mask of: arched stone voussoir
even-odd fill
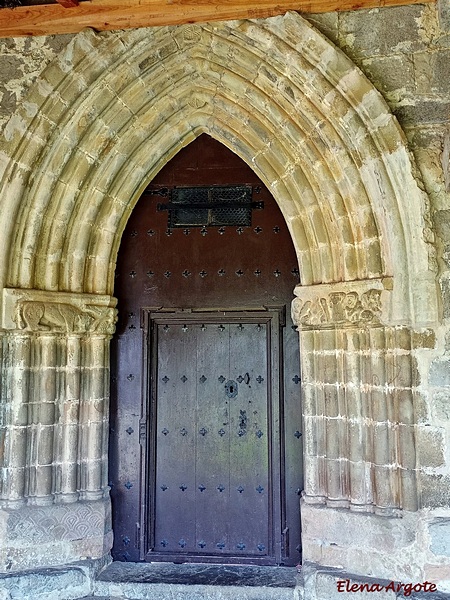
[[[0,214],[0,224],[9,236],[6,246],[11,252],[1,265],[0,280],[13,287],[37,287],[78,292],[111,293],[111,271],[123,227],[139,193],[177,148],[192,140],[193,130],[209,132],[248,162],[271,189],[287,219],[298,254],[302,259],[304,284],[394,276],[392,320],[406,323],[417,313],[421,322],[436,320],[435,302],[427,296],[426,310],[418,311],[424,285],[429,285],[430,268],[424,235],[425,199],[414,179],[404,135],[381,96],[352,62],[295,12],[268,19],[107,33],[81,32],[42,74],[30,91],[26,107],[11,117],[3,135],[4,173],[2,196],[8,199]],[[193,97],[189,107],[181,102],[177,91],[191,78]],[[56,237],[48,233],[50,215],[57,229]],[[295,165],[303,172],[296,180]],[[202,92],[195,96],[195,81]],[[238,126],[239,115],[244,115],[242,127]],[[339,232],[339,223],[345,223],[345,231]],[[65,197],[61,185],[71,192]],[[29,214],[37,217],[31,224]]]
[[[196,83],[192,86],[183,85],[173,93],[170,113],[163,98],[153,105],[151,115],[143,109],[132,130],[124,133],[110,155],[106,156],[87,184],[91,190],[110,189],[98,209],[98,217],[92,220],[96,222],[97,227],[93,234],[89,250],[85,250],[91,258],[88,264],[90,293],[96,291],[92,272],[97,258],[104,263],[102,247],[104,248],[102,231],[109,232],[121,222],[120,231],[124,228],[123,214],[119,214],[126,204],[120,199],[129,198],[132,206],[146,183],[146,178],[151,179],[172,153],[172,148],[185,145],[184,135],[189,135],[194,124],[222,141],[248,162],[271,189],[281,179],[290,182],[285,171],[291,167],[293,143],[277,136],[276,126],[264,120],[264,116],[239,105],[236,97],[213,96],[214,90]],[[64,255],[68,258],[63,261],[65,273],[61,275],[62,289],[70,289],[70,280],[81,281],[80,263],[77,269],[73,269],[73,259],[79,263],[77,252],[80,242],[80,226],[85,231],[89,224],[86,220],[80,224],[79,213],[86,212],[79,208],[68,225]],[[273,189],[275,195],[281,199],[280,205],[287,219],[299,212],[301,192],[285,190],[280,196],[279,190]],[[120,156],[123,166],[109,186],[104,184],[112,170],[109,161],[117,161]],[[316,211],[322,221],[320,203],[326,206],[325,199],[320,197],[320,188],[316,182],[309,183],[315,187],[313,194],[318,196],[315,202]],[[326,280],[331,281],[336,278],[336,271],[331,268],[334,262],[333,257],[329,255],[324,262],[327,269]],[[159,140],[158,147],[149,152],[147,141],[140,132],[146,128],[150,138]],[[86,203],[86,211],[93,212],[92,194],[82,192],[80,204]],[[315,276],[316,280],[321,281],[321,269],[317,268]],[[325,251],[328,246],[319,236],[319,241]],[[316,154],[313,158],[313,165],[318,163],[320,155]],[[305,157],[305,171],[310,172],[307,166],[310,159]],[[246,135],[242,136],[242,126],[246,126]],[[320,230],[325,231],[328,226],[322,223]],[[334,226],[333,235],[338,236],[339,232]],[[161,119],[160,114],[165,108],[165,118]],[[314,223],[317,230],[317,218],[313,217]],[[313,235],[311,243],[318,244]],[[289,202],[295,210],[288,208]]]
[[[212,123],[215,130],[223,128],[220,138],[251,166],[279,199],[281,208],[287,219],[302,212],[310,222],[310,244],[315,247],[314,275],[310,278],[309,269],[305,266],[304,280],[314,283],[357,277],[358,272],[352,263],[347,268],[350,240],[346,240],[345,254],[329,251],[340,236],[340,229],[336,226],[341,208],[334,208],[328,200],[339,197],[339,190],[316,144],[299,127],[292,123],[290,136],[278,136],[280,123],[287,120],[286,112],[278,108],[267,115],[258,106],[240,104],[235,88],[216,90],[213,84],[204,75],[192,85],[185,80],[173,91],[169,111],[165,97],[155,99],[150,112],[143,107],[131,130],[127,131],[120,138],[110,158],[106,155],[95,177],[89,181],[90,187],[108,189],[104,182],[112,170],[108,162],[121,156],[123,164],[107,195],[116,205],[100,211],[96,237],[89,251],[90,261],[88,267],[91,273],[97,256],[104,263],[100,249],[103,230],[111,231],[111,224],[102,221],[101,212],[107,220],[115,219],[117,223],[122,217],[114,217],[114,210],[120,207],[120,198],[136,198],[136,189],[142,190],[143,177],[154,176],[155,153],[164,154],[162,140],[167,138],[167,148],[173,147],[185,123],[188,133],[190,120],[201,112],[207,123],[202,123],[202,129],[217,137],[213,131],[208,129]],[[68,227],[73,243],[66,244],[67,250],[66,272],[73,278],[74,270],[70,265],[80,239],[77,233],[78,218],[75,224]],[[298,149],[295,144],[294,127],[303,148],[303,165],[292,165]],[[142,132],[146,128],[149,138],[161,141],[151,154]],[[297,177],[293,176],[296,166],[306,174],[302,185],[295,189]],[[310,190],[315,203],[313,208],[303,202]],[[281,179],[286,182],[286,188],[282,193],[274,186]],[[92,198],[86,193],[83,202],[87,203],[86,210],[92,210]],[[270,98],[261,91],[255,89],[269,105]],[[66,275],[64,276],[63,289],[71,289]],[[322,184],[326,182],[326,193],[322,194]],[[289,203],[296,207],[295,212],[288,208]],[[328,192],[334,184],[333,196]],[[358,237],[350,241],[356,246]],[[344,162],[344,148],[340,154]],[[74,279],[80,281],[80,275]],[[89,276],[89,282],[95,281]],[[95,291],[95,286],[88,291]]]

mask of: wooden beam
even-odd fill
[[[263,18],[283,14],[288,11],[297,11],[301,13],[319,13],[411,4],[421,4],[435,0],[281,0],[278,5],[272,0],[91,0],[82,2],[77,7],[65,8],[60,4],[23,6],[12,9],[0,8],[0,37],[31,36],[76,33],[87,27],[97,30],[111,30],[225,20]]]

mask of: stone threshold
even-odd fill
[[[138,600],[282,600],[295,600],[298,582],[298,573],[294,567],[269,567],[244,565],[185,564],[161,563],[122,563],[116,562],[109,565],[97,576],[91,598],[97,600],[109,599]]]
[[[113,582],[142,583],[157,583],[193,585],[246,586],[258,586],[294,588],[297,583],[297,570],[293,567],[260,566],[248,565],[231,565],[196,563],[185,563],[181,564],[169,563],[135,563],[113,562],[102,570],[96,581]]]

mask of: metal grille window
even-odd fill
[[[226,226],[251,226],[252,216],[252,209],[263,208],[263,202],[252,202],[252,196],[253,190],[251,186],[244,186],[180,187],[174,188],[170,191],[170,203],[158,205],[158,210],[168,210],[168,228],[183,227]]]

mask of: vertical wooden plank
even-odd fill
[[[197,444],[196,467],[196,552],[211,554],[211,553],[224,554],[230,553],[229,538],[229,518],[228,514],[229,498],[229,472],[230,468],[229,441],[230,436],[229,409],[225,393],[224,380],[228,377],[229,365],[229,326],[218,323],[197,323],[197,419],[198,425],[196,434]]]
[[[269,546],[269,511],[271,492],[269,473],[269,443],[271,435],[268,412],[267,324],[252,324],[243,322],[230,324],[230,379],[238,383],[238,394],[229,400],[230,410],[230,504],[229,517],[231,525],[230,541],[237,555],[251,555],[264,556],[272,554],[272,550]]]
[[[156,435],[155,519],[155,551],[171,553],[195,551],[195,491],[196,417],[196,330],[187,324],[169,322],[158,326],[158,364],[156,390],[157,396]]]
[[[141,373],[141,363],[140,358],[142,339],[138,329],[135,336],[128,332],[124,335],[116,336],[112,348],[113,372],[114,376],[111,382],[111,413],[110,424],[111,430],[109,450],[109,476],[115,521],[114,525],[115,541],[113,555],[115,560],[139,560],[136,536],[136,524],[139,520],[139,500],[140,496],[139,475],[139,461],[140,457],[139,432]],[[114,362],[120,355],[121,369],[114,369]]]
[[[303,447],[301,394],[299,344],[298,333],[292,329],[292,322],[289,314],[287,316],[286,326],[283,330],[284,390],[284,452],[285,474],[285,512],[282,525],[283,530],[287,530],[287,540],[285,535],[284,563],[290,565],[298,564],[301,559],[300,511],[300,494],[303,488]]]

